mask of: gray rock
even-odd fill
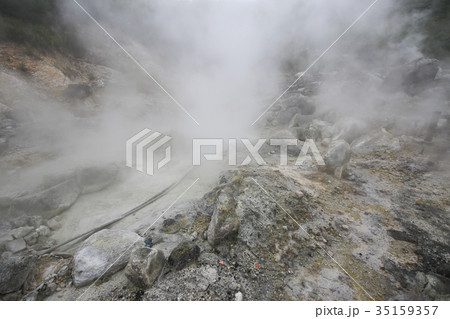
[[[39,237],[46,237],[50,235],[50,231],[49,227],[45,226],[46,225],[42,225],[40,226],[36,229],[36,233],[37,233]]]
[[[350,159],[351,155],[351,150],[350,146],[346,141],[342,140],[338,140],[331,142],[324,156],[324,160],[326,165],[327,171],[330,173],[337,173],[338,177],[342,174],[342,170],[346,166]],[[340,172],[336,172],[336,170],[340,170]]]
[[[106,276],[111,275],[124,268],[129,260],[133,245],[142,239],[140,236],[133,232],[122,230],[102,230],[89,237],[76,252],[74,256],[73,277],[75,286],[80,287],[92,283],[104,273]]]
[[[218,255],[208,252],[202,252],[198,259],[198,261],[200,264],[204,264],[212,266],[217,266],[217,261],[220,259]]]
[[[39,236],[37,232],[33,232],[28,235],[24,237],[24,239],[27,245],[33,245],[37,243]]]
[[[47,218],[52,218],[68,208],[76,201],[80,193],[80,190],[76,182],[76,181],[70,180],[66,181],[44,190],[36,193],[22,196],[13,200],[10,211],[14,214],[37,215]]]
[[[196,261],[200,253],[200,247],[193,242],[187,241],[181,243],[173,250],[168,259],[168,264],[178,270],[182,269]]]
[[[335,124],[332,129],[333,133],[333,140],[343,139],[349,143],[351,143],[356,139],[364,135],[369,131],[370,125],[367,123],[361,120],[349,118],[340,121]]]
[[[240,291],[236,293],[235,296],[235,301],[243,301],[243,296],[242,291],[241,293]]]
[[[19,290],[22,286],[26,280],[35,263],[36,257],[27,253],[17,254],[8,256],[3,254],[0,260],[0,294],[7,294]]]
[[[225,241],[232,239],[237,235],[239,228],[239,218],[236,212],[236,204],[231,190],[225,187],[220,192],[218,196],[215,209],[211,218],[211,221],[208,227],[207,236],[208,242],[214,247]]]
[[[146,288],[150,287],[158,278],[160,276],[165,264],[165,257],[162,251],[155,249],[144,247],[143,248],[139,248],[133,251],[131,255],[127,266],[125,272],[126,277],[135,285],[139,287]]]
[[[157,249],[162,251],[167,258],[171,255],[170,254],[173,250],[178,244],[187,239],[183,236],[178,234],[168,234],[160,233],[154,237],[153,240],[154,245],[153,248]]]
[[[418,272],[415,277],[416,283],[418,290],[423,296],[429,300],[448,300],[450,293],[450,287],[447,281],[447,286],[438,276],[431,274],[427,274],[420,272]]]
[[[11,230],[10,233],[14,239],[17,239],[25,237],[27,235],[33,231],[33,227],[29,226],[24,226],[22,227],[21,227]]]
[[[28,225],[33,226],[35,228],[37,228],[44,224],[44,220],[42,216],[35,215],[37,216],[29,216],[28,219]]]
[[[77,181],[82,193],[84,194],[89,193],[96,192],[101,190],[112,184],[118,173],[117,167],[113,165],[108,165],[100,167],[90,167],[82,169],[77,172]]]
[[[202,295],[207,294],[209,289],[219,280],[218,270],[214,267],[206,265],[197,268],[191,267],[175,272],[171,272],[165,275],[164,280],[157,281],[145,294],[143,300],[203,300]],[[182,297],[185,293],[189,296]],[[219,289],[222,291],[226,291],[226,289]]]
[[[53,231],[58,229],[62,227],[61,223],[55,218],[57,217],[53,218],[47,221],[47,225],[52,231],[53,229]]]
[[[379,131],[373,132],[359,138],[355,140],[351,143],[351,148],[353,153],[359,154],[363,155],[373,153],[382,153],[386,152],[390,153],[400,151],[401,147],[399,139],[393,137],[390,133],[383,129]]]
[[[19,238],[5,243],[5,246],[7,250],[13,253],[19,252],[26,249],[26,243],[24,239],[23,238]]]
[[[2,245],[6,243],[7,242],[14,240],[14,237],[9,233],[7,233],[3,235],[0,238],[0,245]]]
[[[304,140],[307,139],[312,139],[316,141],[317,140],[323,138],[328,138],[332,136],[334,132],[332,127],[331,124],[325,121],[314,119],[299,131],[300,139]]]

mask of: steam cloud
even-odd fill
[[[295,74],[304,70],[371,4],[373,0],[233,1],[118,1],[80,1],[78,1],[199,121],[199,127],[171,101],[72,1],[61,2],[60,12],[63,18],[77,28],[80,39],[95,61],[118,71],[111,82],[99,93],[94,117],[84,118],[70,110],[52,107],[46,102],[33,107],[33,120],[23,131],[27,137],[33,137],[37,144],[58,148],[68,160],[78,163],[93,161],[124,161],[124,141],[145,127],[178,136],[178,142],[188,148],[191,137],[227,138],[246,137],[255,133],[251,124],[264,109],[290,84],[286,79],[295,79]],[[421,15],[403,14],[398,1],[381,0],[324,56],[310,72],[325,74],[324,83],[317,99],[319,112],[332,111],[365,120],[379,113],[379,107],[391,108],[393,104],[370,86],[393,66],[421,57],[418,45],[423,37],[414,28],[415,22]],[[370,81],[356,81],[362,70],[368,74]]]

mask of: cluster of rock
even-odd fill
[[[3,299],[14,299],[21,298],[30,287],[23,287],[31,273],[36,269],[37,251],[48,248],[56,244],[55,241],[49,238],[51,231],[55,230],[61,227],[60,220],[57,216],[46,221],[42,216],[21,216],[14,219],[7,225],[3,224],[2,229],[3,234],[0,238],[0,295],[5,295]],[[9,231],[5,231],[10,227],[13,227]]]
[[[53,241],[49,241],[48,238],[52,230],[60,229],[61,225],[59,216],[46,220],[41,216],[37,215],[33,216],[27,216],[23,215],[14,219],[8,224],[3,224],[3,234],[0,239],[0,251],[5,252],[16,253],[28,249],[26,248],[37,251],[47,248],[55,244]],[[9,227],[13,228],[8,231],[6,231]]]
[[[445,209],[448,199],[436,190],[433,182],[445,189],[446,178],[432,175],[426,158],[422,156],[423,148],[412,136],[394,135],[391,123],[341,119],[328,112],[320,114],[315,98],[321,84],[321,77],[305,75],[269,114],[266,128],[270,128],[272,138],[314,139],[325,161],[325,171],[314,170],[308,174],[292,166],[243,167],[223,173],[215,188],[196,201],[186,203],[172,209],[154,225],[146,221],[130,230],[102,230],[90,236],[78,247],[73,255],[38,255],[34,252],[55,244],[49,238],[50,232],[60,226],[59,214],[72,205],[80,195],[100,190],[112,182],[116,173],[116,168],[89,168],[78,170],[67,177],[52,180],[37,189],[13,198],[0,198],[0,207],[11,216],[19,216],[1,226],[0,294],[3,299],[39,300],[48,298],[57,292],[78,291],[91,287],[91,299],[124,299],[124,291],[137,291],[130,298],[149,300],[334,300],[369,299],[448,299],[449,294],[448,220]],[[412,96],[425,89],[435,79],[436,61],[419,60],[386,77],[384,82]],[[67,93],[69,97],[80,97],[90,94],[85,87],[72,87]],[[96,288],[107,282],[114,287],[116,279],[120,286],[106,293]],[[345,275],[330,256],[352,273],[359,285]],[[298,149],[288,149],[289,156],[298,156]],[[275,150],[265,144],[263,151],[271,153]],[[116,278],[122,275],[126,280],[126,286]],[[426,189],[430,194],[421,194],[417,189]],[[361,285],[371,293],[361,290]]]
[[[408,135],[425,136],[430,134],[429,129],[433,116],[432,112],[428,112],[429,118],[423,118],[412,125],[408,115],[412,112],[423,112],[421,104],[430,104],[430,94],[440,96],[450,87],[450,82],[443,79],[438,79],[439,61],[432,59],[422,58],[415,61],[392,69],[385,77],[366,74],[362,71],[344,75],[334,74],[303,75],[265,115],[264,130],[269,132],[270,138],[291,138],[303,141],[311,139],[315,142],[324,158],[327,171],[331,174],[340,177],[345,175],[349,160],[352,154],[364,155],[370,152],[387,153],[399,150],[401,142],[393,136],[394,132],[398,135]],[[340,84],[340,90],[345,90],[347,85],[352,88],[360,86],[378,98],[371,98],[376,105],[363,106],[368,112],[372,109],[378,108],[371,120],[367,120],[367,113],[361,116],[349,114],[344,106],[344,114],[339,114],[339,109],[323,110],[316,105],[322,101],[317,95],[326,83],[327,78]],[[294,156],[298,155],[300,147],[288,147],[288,154]],[[275,153],[276,149],[267,147],[262,150],[267,153]],[[411,105],[417,105],[417,110],[412,110]],[[445,116],[441,115],[442,121],[446,121]]]
[[[26,280],[32,270],[36,269],[36,263],[38,252],[51,248],[57,244],[51,237],[52,232],[58,230],[61,226],[61,213],[68,209],[83,194],[99,191],[112,183],[118,172],[115,166],[107,167],[90,167],[77,170],[72,174],[50,180],[31,191],[15,197],[2,197],[0,201],[0,207],[3,219],[0,223],[0,295],[5,295],[5,299],[12,298],[11,294],[16,298],[26,295],[31,291],[26,285]],[[43,298],[49,295],[49,291],[43,293],[36,290],[33,294],[34,298]],[[40,291],[47,286],[43,286],[38,289]]]
[[[175,207],[147,232],[148,224],[139,225],[137,232],[121,230],[103,230],[86,239],[71,257],[45,255],[38,258],[33,255],[17,253],[11,256],[1,275],[3,299],[22,298],[26,300],[46,299],[53,294],[76,288],[90,287],[91,299],[117,300],[125,298],[151,300],[230,300],[343,299],[368,298],[361,289],[342,273],[328,256],[333,256],[356,277],[359,283],[379,299],[445,299],[448,295],[445,269],[436,268],[436,260],[445,260],[446,244],[430,238],[435,234],[406,228],[409,224],[392,220],[401,217],[405,220],[401,206],[391,212],[393,219],[382,214],[390,206],[377,207],[381,199],[371,188],[377,186],[363,168],[371,163],[366,161],[362,167],[351,164],[355,179],[347,181],[338,179],[321,182],[326,175],[314,177],[303,176],[294,168],[279,170],[272,168],[242,168],[224,173],[215,188],[200,200]],[[97,284],[109,282],[113,287],[118,273],[128,279],[128,284],[107,293],[96,290]],[[373,145],[378,145],[390,137],[383,132],[366,140],[355,149],[364,153]],[[409,231],[422,235],[415,243],[422,251],[414,253],[409,245],[414,239]],[[406,257],[391,255],[393,249],[411,250]],[[15,277],[7,290],[4,281],[8,274]],[[410,263],[415,254],[421,255],[424,261]],[[441,250],[424,249],[426,241]],[[346,204],[360,201],[358,209]],[[356,193],[352,189],[357,186],[361,189]],[[397,194],[388,199],[395,201]],[[17,289],[23,292],[18,296]]]

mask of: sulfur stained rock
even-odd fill
[[[208,242],[214,247],[225,241],[232,239],[237,235],[239,228],[239,218],[236,212],[236,204],[230,189],[224,188],[219,193],[214,211],[207,232]]]
[[[173,250],[168,259],[168,264],[178,270],[182,269],[196,261],[200,253],[200,247],[196,244],[192,242],[187,241],[181,243]]]
[[[165,263],[165,257],[162,251],[153,248],[143,247],[144,248],[139,248],[133,251],[131,255],[127,266],[125,272],[126,277],[135,285],[139,287],[146,288],[150,287],[157,279],[160,275],[164,267]]]

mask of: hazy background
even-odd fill
[[[251,124],[295,78],[295,74],[304,70],[374,1],[368,0],[325,0],[245,1],[183,0],[89,1],[78,0],[80,4],[164,86],[189,112],[200,123],[199,127],[169,99],[73,1],[40,1],[41,17],[27,20],[30,25],[44,25],[44,37],[36,37],[29,30],[19,35],[25,42],[36,41],[37,45],[49,37],[45,33],[59,35],[50,44],[42,45],[44,51],[59,51],[115,70],[114,79],[95,95],[97,106],[90,116],[81,117],[71,109],[57,107],[61,102],[48,97],[40,102],[24,89],[22,102],[17,104],[25,118],[30,119],[29,106],[33,105],[32,121],[20,129],[18,135],[29,142],[55,149],[73,162],[112,161],[124,161],[124,141],[146,127],[176,136],[174,143],[189,148],[191,137],[237,138],[259,134]],[[380,0],[319,62],[309,73],[322,73],[324,83],[317,99],[319,112],[335,110],[347,117],[368,120],[379,113],[379,106],[391,108],[390,95],[385,95],[374,87],[390,69],[425,55],[439,57],[446,56],[446,47],[440,46],[434,50],[428,43],[433,29],[430,18],[440,14],[444,1],[404,1]],[[10,40],[11,19],[18,19],[27,14],[26,6],[33,5],[27,0],[17,14],[18,3],[2,1],[1,33],[4,40]],[[429,105],[439,105],[441,96],[433,96],[433,103],[420,101],[424,106],[419,113],[402,114],[402,119],[423,118],[435,109]],[[49,20],[51,24],[47,31],[45,27]],[[397,97],[401,104],[407,101]]]

